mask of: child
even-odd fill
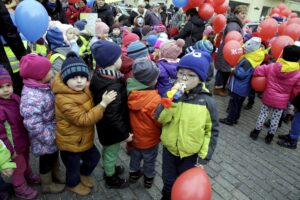
[[[24,119],[23,121],[24,125],[28,131],[31,144],[32,153],[36,156],[39,156],[39,170],[41,178],[43,192],[58,193],[64,190],[64,184],[58,184],[54,183],[52,177],[55,176],[58,183],[64,183],[64,182],[59,171],[59,153],[55,141],[55,128],[54,97],[51,91],[51,88],[49,83],[51,79],[51,63],[47,58],[34,54],[29,54],[21,58],[20,65],[20,74],[23,79],[24,86],[22,92],[20,108],[20,112]]]
[[[12,176],[12,182],[16,196],[21,198],[32,199],[38,195],[38,191],[28,186],[27,183],[39,183],[40,179],[38,175],[34,174],[29,163],[29,142],[28,133],[25,128],[23,124],[23,119],[20,113],[20,97],[13,93],[12,82],[11,78],[8,72],[0,65],[0,131],[0,138],[8,149],[14,162],[16,163],[17,167]],[[3,156],[1,153],[1,158]]]
[[[99,18],[96,20],[95,27],[96,25],[95,29],[96,37],[98,37],[98,39],[113,41],[109,38],[109,28],[106,23],[102,22],[100,18]]]
[[[10,152],[5,145],[1,139],[0,140],[0,156],[1,154],[0,161],[0,170],[2,174],[8,177],[11,177],[13,174],[16,167],[16,165],[15,163],[11,161],[11,156]],[[12,192],[12,188],[13,190],[12,184],[9,183],[5,183],[1,176],[0,177],[0,199],[2,200],[8,199],[9,196]],[[3,127],[1,127],[1,130],[5,128]]]
[[[263,127],[264,122],[268,116],[269,112],[272,112],[271,123],[265,141],[268,145],[271,143],[276,132],[283,110],[287,108],[289,101],[291,97],[291,92],[294,86],[300,79],[299,63],[298,62],[300,59],[300,47],[293,45],[289,45],[284,48],[283,52],[282,57],[277,60],[277,62],[267,65],[262,65],[257,67],[254,72],[253,76],[265,76],[267,81],[266,88],[263,94],[262,101],[263,105],[262,105],[260,113],[257,120],[255,129],[250,133],[250,137],[255,141]]]
[[[131,125],[134,137],[133,138],[133,149],[130,155],[131,159],[130,160],[129,179],[130,183],[134,183],[139,179],[142,174],[140,168],[141,162],[143,159],[144,177],[144,188],[151,188],[155,177],[155,163],[158,152],[158,145],[160,142],[160,134],[161,132],[159,123],[155,119],[154,114],[157,107],[162,100],[155,89],[155,87],[159,73],[158,67],[151,61],[145,58],[140,58],[135,61],[133,65],[133,74],[134,78],[128,78],[127,83],[128,103]]]
[[[120,46],[121,46],[122,42],[121,33],[121,28],[119,24],[117,23],[116,23],[112,25],[111,30],[112,30],[110,34],[110,38],[111,38],[113,42]]]
[[[94,186],[91,174],[100,159],[100,154],[94,144],[94,124],[102,118],[106,106],[115,99],[116,93],[112,91],[108,93],[104,92],[101,102],[98,102],[96,106],[93,105],[92,98],[88,89],[86,86],[89,75],[87,66],[81,58],[77,56],[74,52],[70,52],[63,64],[61,73],[58,73],[55,78],[53,84],[52,89],[55,95],[55,108],[57,128],[56,129],[56,142],[58,147],[61,152],[61,157],[66,169],[66,184],[69,188],[69,190],[80,195],[87,195],[91,192],[91,188]]]
[[[118,93],[116,100],[108,106],[103,117],[103,119],[96,124],[98,134],[100,142],[103,146],[103,165],[106,185],[110,188],[122,188],[128,186],[128,181],[119,177],[119,173],[124,170],[116,170],[116,162],[120,148],[120,142],[124,141],[124,140],[128,142],[132,140],[132,134],[130,134],[130,126],[125,83],[122,79],[119,70],[122,64],[121,57],[121,50],[119,46],[114,43],[103,40],[99,40],[92,47],[93,56],[97,64],[100,68],[96,70],[90,84],[90,88],[93,95],[94,103],[98,104],[102,99],[101,95],[106,91],[114,90]]]
[[[184,40],[180,39],[172,41],[167,41],[161,44],[160,48],[159,49],[160,59],[157,63],[158,66],[160,70],[157,87],[158,88],[158,92],[161,97],[165,97],[166,96],[166,92],[171,89],[175,82],[177,78],[177,69],[178,59],[177,61],[178,56],[182,53],[182,47],[184,46],[185,42]]]
[[[238,123],[238,120],[240,116],[242,105],[245,99],[249,94],[251,88],[250,83],[254,68],[262,63],[264,59],[264,52],[260,50],[261,39],[257,37],[253,37],[245,43],[244,47],[246,52],[245,57],[241,60],[233,71],[233,75],[230,79],[229,86],[231,93],[231,97],[229,101],[228,108],[228,115],[226,118],[220,119],[220,122],[225,124],[231,126]]]
[[[209,67],[210,57],[206,52],[196,51],[194,53],[188,54],[181,58],[178,65],[177,72],[178,82],[187,85],[183,95],[177,102],[173,102],[172,107],[168,109],[164,108],[160,105],[156,112],[156,117],[162,125],[162,130],[161,139],[163,146],[163,153],[162,176],[164,186],[163,187],[163,200],[170,200],[172,187],[177,177],[185,171],[195,166],[195,164],[205,164],[210,160],[215,149],[219,132],[218,115],[215,102],[210,93],[203,86],[203,82],[205,82],[207,77],[207,71]]]

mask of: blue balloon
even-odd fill
[[[186,7],[184,6],[188,5],[188,0],[172,0],[174,5],[177,7]]]
[[[23,0],[17,7],[15,13],[15,21],[17,26],[19,30],[29,41],[34,42],[35,42],[41,37],[45,34],[48,28],[49,20],[48,14],[46,10],[42,4],[34,0]]]
[[[90,8],[94,6],[93,5],[95,1],[96,0],[87,0],[87,4],[89,8],[90,6]]]

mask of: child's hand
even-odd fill
[[[116,99],[117,93],[113,90],[109,92],[105,91],[105,92],[102,96],[102,101],[100,102],[100,106],[101,105],[105,108],[106,108],[108,104],[109,104]]]
[[[133,134],[131,133],[129,133],[129,137],[124,141],[127,142],[131,142],[133,139]]]
[[[12,159],[14,159],[18,156],[15,151],[13,155],[12,154]]]
[[[8,177],[12,176],[14,171],[14,169],[10,168],[9,169],[5,169],[1,171],[2,174]]]

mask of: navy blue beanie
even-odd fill
[[[49,44],[50,44],[50,48],[51,50],[56,49],[56,48],[65,46],[63,34],[57,27],[54,27],[52,28],[47,31],[46,38]]]
[[[197,50],[193,52],[188,54],[187,54],[181,58],[178,64],[177,69],[177,70],[181,68],[188,69],[189,69],[196,73],[199,77],[202,82],[205,82],[207,78],[207,72],[209,68],[211,59],[211,57],[208,53],[204,51]]]
[[[104,40],[99,40],[93,44],[92,47],[91,46],[93,56],[96,61],[97,65],[99,65],[99,67],[104,68],[111,66],[120,58],[121,54],[121,48],[116,44],[115,43]]]
[[[62,65],[61,72],[61,76],[64,83],[66,83],[69,79],[74,77],[77,76],[83,76],[89,79],[89,71],[87,66],[83,60],[74,52],[73,53],[72,51],[67,54],[66,59],[63,63]]]

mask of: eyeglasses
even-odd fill
[[[193,80],[198,77],[197,76],[196,74],[189,74],[178,71],[177,73],[177,77],[183,79],[184,76],[185,78],[185,79],[189,80]]]

